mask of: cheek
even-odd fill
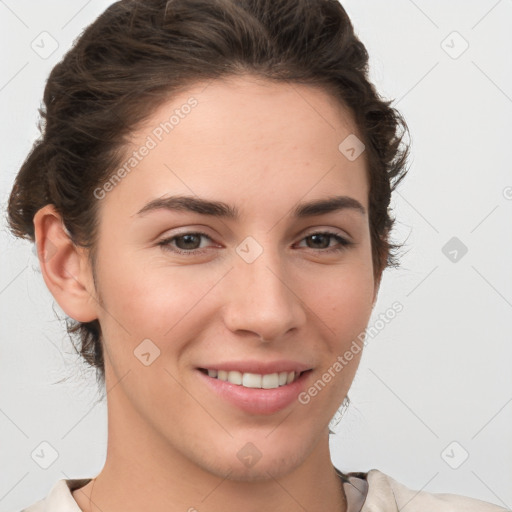
[[[98,278],[101,284],[101,294],[104,306],[100,320],[108,350],[119,371],[124,367],[132,365],[134,351],[146,339],[150,339],[161,352],[161,356],[165,353],[173,359],[177,359],[180,353],[188,342],[199,334],[202,324],[199,315],[204,319],[211,310],[211,304],[208,300],[208,293],[214,289],[223,272],[206,266],[201,270],[195,265],[172,266],[161,255],[144,259],[135,253],[131,254],[127,252],[122,260],[119,258],[114,265],[107,266],[99,261],[100,272]],[[105,249],[102,262],[108,261],[108,255]],[[162,363],[165,358],[159,358],[157,363]]]
[[[337,269],[333,268],[323,275],[316,278],[314,286],[302,280],[304,287],[300,295],[307,298],[307,304],[311,309],[330,329],[330,340],[335,339],[340,344],[346,343],[356,338],[366,327],[373,308],[374,288],[375,284],[372,270],[371,261],[367,262],[366,258],[362,258],[357,262],[341,267]]]

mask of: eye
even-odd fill
[[[313,245],[318,244],[323,247],[313,247],[309,246],[309,248],[320,249],[320,252],[329,253],[334,252],[338,252],[343,250],[349,246],[354,245],[354,243],[344,238],[338,234],[328,231],[323,231],[319,232],[312,233],[302,239],[306,241],[308,240],[312,241]],[[329,247],[331,239],[334,239],[339,243],[333,247]]]
[[[193,255],[203,253],[203,250],[199,250],[198,243],[199,240],[199,246],[201,238],[206,238],[211,241],[209,236],[201,232],[190,232],[174,236],[160,241],[157,245],[164,248],[162,249],[184,255]]]

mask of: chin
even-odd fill
[[[300,436],[290,436],[287,443],[278,438],[274,441],[271,436],[247,436],[242,442],[240,438],[230,440],[231,448],[227,449],[226,444],[218,446],[216,450],[209,450],[208,455],[197,461],[205,470],[219,477],[234,481],[247,482],[266,481],[273,478],[280,479],[288,474],[304,463],[314,448],[316,443],[301,442]]]
[[[290,457],[285,460],[274,458],[265,460],[262,456],[251,468],[238,461],[233,464],[232,458],[224,464],[215,463],[215,467],[205,468],[210,472],[221,478],[226,478],[227,480],[241,482],[250,482],[267,481],[271,479],[280,479],[294,470],[301,462],[295,458]]]

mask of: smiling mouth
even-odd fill
[[[275,389],[292,383],[298,380],[304,374],[312,370],[297,372],[293,371],[289,372],[279,372],[268,374],[262,374],[234,371],[230,371],[211,369],[199,368],[200,371],[212,378],[220,380],[244,387],[248,388],[265,389]]]

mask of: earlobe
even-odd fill
[[[35,237],[41,270],[45,283],[62,310],[70,317],[79,322],[89,322],[98,318],[94,286],[92,275],[86,252],[82,248],[76,246],[70,238],[59,214],[53,205],[49,204],[39,210],[34,217]]]

